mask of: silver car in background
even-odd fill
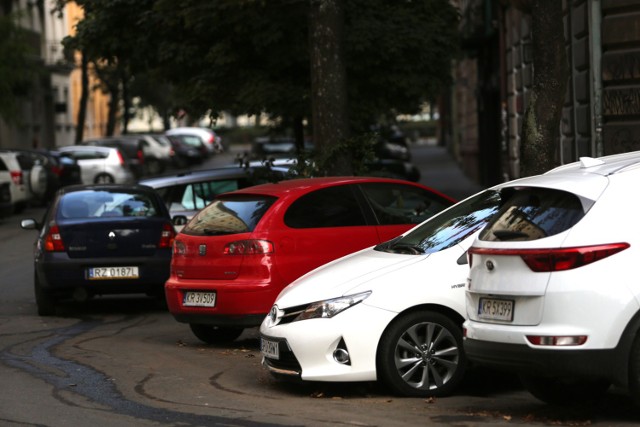
[[[59,151],[68,155],[76,160],[81,170],[82,184],[107,183],[116,183],[120,184],[133,183],[135,179],[126,158],[117,148],[96,146],[67,146],[59,148]]]

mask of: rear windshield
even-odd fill
[[[212,203],[195,215],[193,219],[182,229],[182,233],[193,235],[223,235],[249,232],[253,231],[264,214],[275,201],[276,197],[262,196],[235,196],[215,199]]]
[[[111,218],[116,217],[146,217],[161,216],[163,212],[159,206],[159,199],[143,192],[128,192],[99,190],[99,191],[88,190],[74,192],[63,195],[59,203],[58,218],[65,219],[71,219],[107,217]]]
[[[585,214],[580,201],[576,195],[563,191],[545,188],[524,188],[516,190],[508,197],[498,213],[480,234],[479,239],[487,241],[529,241],[551,236],[566,231],[583,218]]]

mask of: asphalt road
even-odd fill
[[[469,426],[510,425],[603,425],[636,426],[640,417],[623,394],[613,389],[599,405],[575,408],[556,408],[542,404],[523,390],[513,375],[473,368],[455,396],[437,399],[401,398],[391,395],[375,383],[351,384],[329,383],[291,384],[275,381],[261,366],[256,329],[248,329],[234,344],[223,346],[204,345],[193,336],[186,325],[175,322],[161,303],[145,297],[123,297],[97,298],[86,304],[69,303],[56,317],[37,317],[33,296],[31,249],[36,232],[19,229],[19,219],[30,216],[40,218],[42,208],[32,208],[0,223],[0,426],[181,426],[404,426],[427,425]],[[444,154],[438,147],[424,146],[417,150],[440,150],[419,155],[428,157]]]

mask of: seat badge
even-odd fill
[[[200,256],[205,256],[207,251],[207,246],[204,244],[200,244],[199,247],[198,251]]]

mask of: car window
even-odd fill
[[[334,187],[320,189],[304,195],[291,204],[284,216],[284,221],[287,226],[293,228],[312,228],[358,226],[367,224],[360,205],[359,205],[353,192],[353,185],[342,185]]]
[[[191,221],[182,229],[182,233],[193,235],[221,235],[250,232],[253,231],[260,220],[271,205],[275,202],[276,198],[268,196],[228,196],[215,200],[204,209],[197,213]]]
[[[72,156],[78,160],[86,160],[105,159],[107,156],[107,152],[98,151],[82,150],[72,151]]]
[[[218,195],[225,192],[233,191],[238,189],[238,180],[224,180],[222,181],[216,181],[196,183],[185,186],[180,205],[183,210],[191,210],[202,209],[207,205]]]
[[[114,191],[94,191],[91,190],[69,193],[61,198],[58,214],[61,218],[68,219],[73,219],[107,217],[149,217],[159,215],[159,210],[155,199],[144,193],[133,193]]]
[[[0,158],[0,171],[7,171],[9,170],[6,164],[2,158]]]
[[[378,221],[381,225],[402,224],[417,224],[450,206],[452,202],[435,194],[421,188],[407,185],[388,183],[369,183],[360,185],[370,203]]]
[[[576,195],[563,191],[545,188],[525,188],[516,190],[510,196],[498,213],[481,233],[479,239],[489,241],[530,241],[558,234],[570,228],[583,218],[585,214],[580,201]]]
[[[378,246],[376,250],[391,252],[404,252],[403,248],[414,248],[413,253],[434,253],[445,249],[457,244],[485,226],[500,207],[501,195],[497,191],[487,190],[455,205],[449,209],[433,217],[403,236]]]

